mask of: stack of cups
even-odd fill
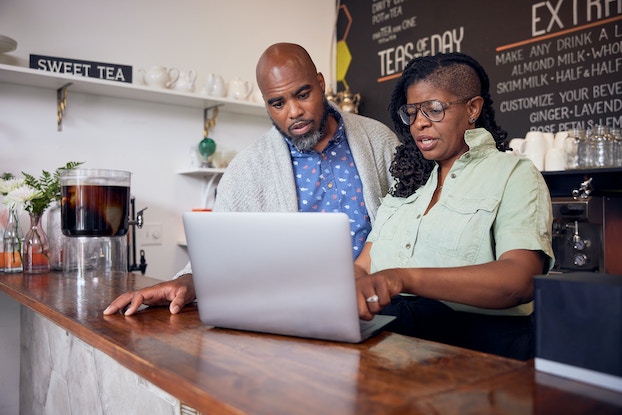
[[[547,171],[562,171],[566,169],[567,165],[567,154],[565,148],[565,141],[569,135],[567,131],[557,132],[554,137],[552,133],[545,133],[550,135],[552,138],[552,145],[547,150],[545,155],[544,168]]]

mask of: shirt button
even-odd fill
[[[456,174],[454,173],[452,173],[451,176],[451,178],[456,178]]]
[[[416,218],[419,219],[421,218],[421,214],[418,214]]]
[[[470,154],[468,152],[466,155],[465,153],[465,158],[468,158],[466,159],[470,158]]]
[[[329,182],[327,186],[328,188],[332,188],[333,186],[332,182]]]
[[[409,243],[408,242],[405,246],[405,248],[409,250],[411,248],[411,244]]]

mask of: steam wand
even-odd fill
[[[128,245],[128,271],[130,272],[140,270],[142,275],[144,275],[146,271],[147,265],[145,257],[145,252],[142,248],[140,251],[140,265],[137,265],[136,260],[136,227],[142,228],[144,222],[143,217],[143,213],[147,208],[147,207],[141,210],[137,213],[135,211],[135,198],[133,195],[130,200],[131,208],[131,219],[128,224],[132,226],[131,235],[131,242],[132,262],[130,265],[130,245]]]

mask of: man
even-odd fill
[[[389,169],[398,140],[389,128],[374,120],[348,113],[342,113],[328,102],[325,96],[325,81],[305,49],[298,45],[285,43],[271,45],[261,56],[256,67],[257,82],[274,127],[258,141],[238,154],[228,167],[219,184],[214,211],[343,211],[350,217],[354,259],[360,253],[369,232],[381,199],[393,184]],[[113,301],[103,314],[112,314],[128,306],[125,315],[132,315],[141,304],[152,305],[165,305],[170,302],[170,311],[174,314],[196,297],[189,263],[174,279],[136,292],[125,293]]]

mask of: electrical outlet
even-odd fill
[[[150,224],[144,224],[142,228],[137,232],[139,237],[139,245],[162,245],[162,224],[156,223],[152,223]]]

